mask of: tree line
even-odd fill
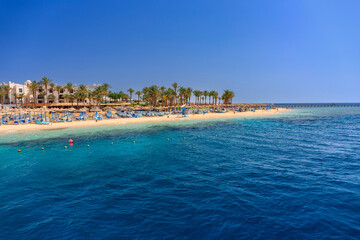
[[[108,97],[115,101],[118,101],[122,99],[126,99],[130,98],[132,102],[132,96],[134,92],[137,97],[138,104],[140,104],[140,98],[146,105],[157,106],[160,102],[162,106],[171,106],[178,105],[191,104],[191,97],[194,96],[195,98],[195,104],[216,104],[220,103],[220,100],[223,100],[224,104],[231,104],[234,96],[234,92],[226,89],[220,98],[218,92],[214,91],[207,91],[193,90],[189,87],[185,88],[180,86],[175,82],[169,88],[163,87],[165,86],[160,87],[153,85],[149,87],[145,87],[140,91],[135,91],[131,88],[126,91],[129,92],[130,96],[125,93],[121,91],[118,93],[109,93]]]
[[[154,85],[148,87],[144,87],[141,91],[136,91],[131,88],[127,89],[128,94],[122,91],[118,92],[114,92],[110,91],[111,86],[105,83],[97,86],[92,91],[84,84],[77,86],[70,82],[62,86],[54,83],[51,79],[44,77],[39,81],[33,81],[27,84],[27,86],[29,93],[33,98],[33,103],[34,107],[38,100],[37,96],[40,96],[44,105],[50,102],[55,102],[58,97],[62,94],[64,101],[72,104],[73,106],[76,99],[77,106],[82,102],[84,106],[87,99],[90,107],[94,101],[99,106],[102,102],[106,102],[106,96],[114,102],[117,102],[130,100],[133,105],[133,94],[137,95],[137,104],[143,103],[147,105],[156,106],[160,104],[163,106],[169,106],[191,104],[191,97],[194,96],[196,105],[203,104],[219,104],[222,99],[224,104],[231,104],[234,96],[234,92],[229,90],[224,90],[223,94],[220,97],[218,91],[208,91],[192,90],[192,88],[179,86],[176,82],[167,88],[163,86],[161,87]],[[6,85],[1,87],[0,88],[0,101],[3,106],[6,94],[8,97],[11,88]],[[17,106],[17,100],[22,101],[25,96],[26,105],[28,105],[29,99],[24,93],[14,93],[15,103]],[[57,96],[53,93],[57,92]]]

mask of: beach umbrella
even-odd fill
[[[107,111],[114,111],[114,108],[110,107],[105,107],[104,110]]]
[[[90,111],[91,112],[97,112],[102,110],[98,107],[96,106],[94,107],[92,107]]]

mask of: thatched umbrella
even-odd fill
[[[5,111],[5,112],[12,113],[17,112],[17,110],[12,108],[10,109],[6,108]]]
[[[57,108],[53,109],[53,110],[57,112],[61,112],[66,111],[64,109]]]
[[[92,107],[90,111],[91,112],[98,112],[102,110],[98,107],[96,106],[94,107]]]
[[[137,106],[133,108],[134,111],[138,111],[143,109],[142,108],[138,106]]]
[[[107,111],[114,111],[114,109],[113,108],[108,106],[109,107],[105,107],[104,110]]]

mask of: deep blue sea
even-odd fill
[[[0,239],[256,239],[360,239],[360,108],[351,107],[335,108],[301,109],[275,116],[201,121],[183,121],[157,124],[125,125],[85,129],[69,129],[0,135]],[[69,137],[75,141],[73,146],[68,145]]]

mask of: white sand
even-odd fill
[[[232,111],[225,113],[208,113],[204,115],[200,114],[190,114],[189,117],[179,117],[175,115],[164,116],[160,117],[151,117],[129,118],[107,119],[100,121],[91,120],[83,121],[78,121],[59,123],[54,123],[50,125],[27,124],[23,125],[4,125],[0,126],[0,133],[8,133],[8,134],[26,131],[35,130],[45,130],[67,128],[90,127],[110,125],[132,124],[141,123],[161,122],[176,121],[186,121],[206,119],[225,118],[232,118],[261,116],[278,114],[289,110],[278,108],[280,109],[264,110],[258,110],[255,112],[236,112]]]

